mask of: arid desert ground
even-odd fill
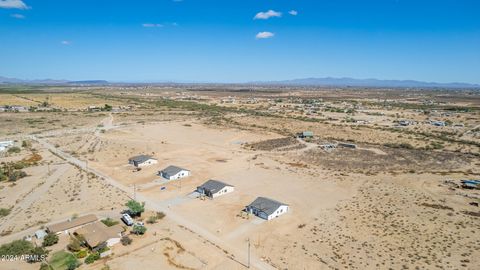
[[[147,230],[144,235],[131,235],[131,245],[116,244],[111,249],[111,254],[92,263],[78,259],[80,269],[246,269],[249,263],[251,269],[477,269],[480,264],[480,190],[462,188],[461,180],[480,179],[480,92],[473,90],[454,90],[287,88],[234,86],[142,86],[127,85],[102,87],[40,87],[20,91],[17,87],[0,87],[0,105],[26,107],[26,111],[0,111],[0,141],[13,140],[18,151],[4,151],[0,157],[3,170],[24,171],[25,175],[17,180],[4,179],[0,184],[0,245],[29,236],[50,224],[86,214],[118,220],[127,201],[133,199],[144,202],[146,210],[138,220],[145,221],[159,211],[166,216],[152,224],[145,224]],[[268,197],[289,205],[288,213],[267,221],[241,211],[258,196]],[[209,179],[217,179],[234,186],[236,191],[211,200],[192,196],[196,188]],[[191,177],[168,181],[157,174],[170,164],[191,170]],[[128,163],[129,158],[142,154],[156,158],[158,163],[138,170]],[[1,261],[0,269],[39,269],[42,264],[17,261]],[[69,235],[61,235],[58,243],[50,247],[45,264],[58,252],[68,252]],[[308,130],[313,136],[299,139],[297,134]],[[61,265],[49,269],[68,269]]]

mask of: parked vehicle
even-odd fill
[[[121,218],[122,221],[128,226],[132,226],[134,224],[134,220],[132,218],[129,214],[123,214]]]

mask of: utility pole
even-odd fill
[[[247,239],[248,243],[248,261],[247,268],[250,268],[250,238]]]

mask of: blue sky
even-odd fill
[[[411,79],[428,81],[480,83],[480,1],[474,0],[284,0],[114,0],[0,0],[0,76],[28,79],[47,78],[76,80],[93,79],[104,79],[112,81],[160,81],[243,82],[259,80],[279,80],[310,77],[344,77],[390,79]]]

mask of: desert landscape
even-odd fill
[[[147,87],[135,85],[56,87],[42,86],[21,91],[7,87],[0,87],[0,102],[4,109],[0,114],[0,141],[13,142],[1,152],[2,178],[0,185],[0,241],[4,248],[13,241],[23,239],[42,244],[35,234],[39,230],[48,230],[53,224],[93,213],[106,224],[111,221],[124,226],[122,243],[110,246],[106,255],[92,261],[83,258],[80,253],[95,254],[86,247],[72,251],[72,232],[59,234],[56,244],[45,247],[49,256],[40,263],[5,261],[0,264],[1,269],[67,269],[62,260],[74,260],[81,269],[271,269],[477,269],[480,259],[480,191],[460,181],[480,179],[480,94],[474,90],[450,90],[294,88],[206,85],[155,85]],[[269,198],[288,207],[288,212],[270,220],[262,219],[244,209],[258,197]],[[140,234],[134,232],[120,219],[130,199],[144,204],[144,213],[134,219],[147,229]],[[233,192],[210,200],[197,192],[197,188],[211,178],[235,187]],[[162,174],[169,165],[189,171],[188,177],[169,181]],[[144,167],[131,164],[139,154],[156,162]]]

